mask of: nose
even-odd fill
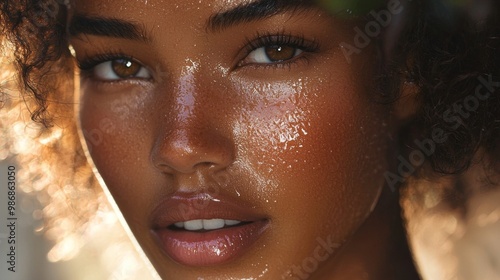
[[[158,137],[153,149],[152,156],[152,160],[156,168],[165,173],[182,173],[186,174],[193,173],[198,169],[205,168],[211,169],[214,172],[224,169],[230,165],[234,159],[234,154],[231,141],[223,136],[215,130],[210,128],[192,125],[174,128]]]
[[[194,173],[197,169],[206,168],[214,172],[224,169],[234,161],[235,155],[234,144],[231,139],[228,127],[229,123],[219,116],[220,110],[210,94],[208,89],[201,84],[197,84],[199,80],[193,71],[184,71],[175,84],[173,92],[167,95],[171,96],[163,110],[159,128],[151,154],[151,158],[155,167],[163,173],[178,174],[185,174]]]

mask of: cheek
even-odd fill
[[[81,129],[93,162],[120,207],[131,201],[135,204],[141,204],[150,200],[145,193],[136,191],[152,184],[152,177],[148,175],[148,171],[143,168],[148,162],[148,157],[143,157],[149,153],[147,125],[148,121],[147,112],[143,107],[147,97],[147,89],[136,87],[121,90],[128,93],[121,96],[83,85],[82,89],[85,93],[81,98],[80,115]],[[126,184],[134,181],[134,185]],[[125,206],[122,211],[128,211]],[[137,184],[143,184],[142,188]]]
[[[276,213],[275,221],[288,231],[302,237],[302,241],[284,244],[305,244],[304,240],[316,240],[316,237],[335,233],[337,240],[344,240],[368,215],[383,184],[383,172],[386,168],[385,155],[387,148],[387,128],[388,108],[371,102],[364,88],[341,78],[335,85],[332,78],[310,78],[286,84],[279,84],[258,88],[254,85],[246,86],[247,91],[265,93],[259,102],[250,103],[243,109],[238,126],[240,146],[246,148],[240,151],[240,159],[246,167],[261,178],[258,191],[271,209]],[[335,86],[338,82],[344,87]]]

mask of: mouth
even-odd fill
[[[227,198],[219,196],[215,197],[207,194],[186,194],[182,193],[171,197],[161,203],[153,213],[153,220],[152,233],[163,252],[178,263],[189,266],[212,266],[226,263],[236,259],[252,248],[268,227],[269,220],[255,211],[250,207],[246,207],[240,203],[236,203]]]

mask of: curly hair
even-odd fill
[[[8,65],[0,64],[0,71],[11,71],[15,65],[18,81],[10,86],[0,88],[0,97],[12,96],[7,98],[0,111],[0,125],[6,146],[0,147],[15,155],[16,162],[23,166],[30,166],[23,170],[24,175],[19,178],[20,189],[28,193],[37,193],[37,199],[44,208],[43,214],[44,224],[43,228],[50,240],[62,240],[71,234],[60,220],[72,225],[75,232],[84,232],[89,221],[96,219],[97,210],[107,206],[102,203],[102,192],[93,174],[81,145],[74,116],[73,83],[74,64],[67,47],[66,28],[66,6],[58,4],[63,0],[5,0],[0,3],[0,28],[2,35],[0,39],[3,43],[2,56],[7,57]],[[51,192],[51,203],[42,198]],[[15,143],[24,141],[25,145],[18,149]],[[20,120],[29,117],[35,122],[32,123]],[[53,236],[51,232],[65,233]],[[19,94],[19,98],[11,95]]]
[[[68,53],[66,33],[66,7],[59,4],[60,0],[22,0],[18,1],[6,0],[0,6],[0,27],[7,40],[14,44],[14,56],[22,84],[27,93],[24,97],[28,104],[34,121],[40,122],[47,127],[51,125],[51,117],[47,112],[48,101],[52,93],[57,92],[61,79],[53,75],[55,67],[68,69]]]
[[[421,107],[414,120],[416,129],[423,138],[432,139],[432,132],[439,128],[448,139],[443,143],[437,143],[435,152],[429,156],[429,161],[435,171],[447,174],[458,173],[465,170],[471,165],[473,157],[479,150],[484,150],[493,160],[499,158],[498,144],[500,139],[500,60],[500,23],[499,19],[500,7],[498,1],[490,1],[489,16],[481,18],[475,18],[470,9],[447,7],[440,1],[420,1],[417,23],[406,32],[404,49],[411,62],[408,67],[411,76],[418,89],[418,97],[421,101]],[[478,91],[481,85],[488,88],[491,92],[482,97]]]
[[[499,148],[500,132],[500,90],[491,92],[485,100],[474,99],[481,81],[490,81],[485,86],[488,91],[500,80],[500,3],[496,1],[486,1],[488,13],[482,13],[478,1],[472,1],[472,8],[459,7],[446,0],[416,0],[411,2],[413,13],[400,35],[395,51],[399,59],[393,58],[386,68],[386,82],[398,86],[388,87],[393,97],[399,96],[401,80],[405,79],[417,87],[417,99],[420,105],[418,112],[405,129],[405,146],[411,150],[416,148],[410,139],[433,139],[436,129],[448,139],[442,143],[435,143],[435,150],[426,157],[434,171],[449,174],[462,172],[469,167],[478,151],[483,151],[494,159],[500,158]],[[26,91],[26,96],[36,101],[32,111],[32,119],[47,126],[51,124],[51,115],[46,113],[49,105],[50,92],[57,92],[57,83],[58,77],[54,75],[54,67],[63,67],[69,64],[68,43],[66,37],[66,6],[60,4],[61,0],[5,0],[1,6],[1,22],[4,33],[15,46],[15,56],[21,79]],[[55,12],[60,11],[54,16],[47,16],[47,11]]]

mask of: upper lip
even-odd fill
[[[168,227],[177,222],[182,222],[200,219],[219,219],[236,220],[244,222],[250,222],[262,220],[266,220],[266,217],[250,205],[238,200],[219,193],[218,194],[200,193],[175,193],[162,201],[152,212],[152,229],[163,229]]]

